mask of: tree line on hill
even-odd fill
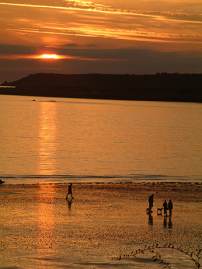
[[[174,101],[202,102],[202,74],[174,74],[160,73],[153,75],[132,75],[124,74],[126,75],[108,74],[73,74],[69,75],[61,74],[54,74],[41,73],[37,74],[32,74],[16,81],[3,83],[4,86],[15,86],[15,89],[1,89],[0,94],[9,94],[35,96],[69,97],[70,98],[85,98],[108,99],[131,100],[151,100]]]

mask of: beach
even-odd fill
[[[35,184],[5,184],[0,186],[1,217],[0,222],[0,269],[14,269],[35,268],[39,269],[50,268],[163,268],[199,268],[197,262],[201,263],[202,235],[202,184],[198,182],[161,182],[144,181],[136,183],[73,183],[73,202],[69,205],[66,200],[67,184],[63,183],[49,183],[43,182]],[[157,215],[157,208],[161,207],[165,199],[172,199],[174,206],[172,218]],[[154,193],[154,206],[152,215],[146,215],[148,194]]]

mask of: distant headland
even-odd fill
[[[105,99],[128,100],[168,101],[197,102],[202,102],[202,74],[178,74],[158,73],[154,75],[134,75],[102,74],[56,74],[40,73],[38,74],[32,74],[28,76],[12,82],[4,82],[0,90],[0,94],[16,95],[37,96],[56,97],[79,98]]]

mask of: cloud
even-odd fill
[[[127,0],[123,1],[119,0],[65,0],[0,0],[0,36],[2,37],[0,47],[0,68],[3,75],[6,69],[10,76],[15,73],[14,66],[19,75],[23,72],[36,72],[38,67],[42,72],[50,71],[59,72],[105,72],[128,72],[132,73],[141,72],[182,71],[196,72],[201,71],[202,33],[201,29],[202,25],[201,0],[196,0],[192,3],[188,0],[141,0],[137,1]],[[35,59],[28,59],[29,55],[49,52],[65,54],[69,59],[48,65]],[[27,69],[23,67],[21,63],[26,63]]]
[[[75,7],[90,9],[103,10],[110,9],[110,6],[108,5],[99,4],[95,2],[90,1],[78,0],[65,0],[66,3]]]
[[[79,49],[74,43],[73,45],[75,46],[69,46],[67,45],[66,44],[64,48],[57,48],[57,49],[53,47],[45,48],[39,47],[41,48],[33,47],[21,46],[6,44],[8,45],[0,44],[0,60],[6,60],[10,61],[23,60],[31,61],[34,60],[43,60],[42,55],[46,54],[50,54],[59,55],[58,60],[65,61],[101,61],[99,60],[106,61],[115,61],[119,59],[111,58],[106,55],[106,57],[96,57],[100,55],[99,54],[96,56],[96,53],[93,53],[94,49],[91,53],[86,53],[84,52],[89,52],[91,51],[91,47],[88,48],[90,49]]]
[[[147,65],[151,63],[151,61],[162,61],[166,63],[171,63],[173,60],[173,64],[175,64],[177,59],[195,61],[202,65],[202,55],[199,57],[197,53],[173,52],[168,52],[158,51],[150,49],[127,48],[111,49],[105,49],[89,47],[89,48],[70,47],[66,46],[58,48],[50,47],[48,51],[53,51],[57,54],[65,56],[67,60],[78,62],[81,61],[111,61],[113,64],[115,61],[126,62],[133,62],[142,60],[143,62],[147,63]],[[27,59],[32,61],[38,59],[37,55],[37,51],[40,49],[31,47],[10,45],[11,44],[4,45],[0,44],[0,57],[5,55],[9,58],[10,55],[16,55],[15,60],[20,58],[24,60]],[[46,49],[40,48],[42,50]]]
[[[178,22],[176,21],[187,23],[195,23],[202,24],[202,15],[200,14],[196,16],[190,16],[189,14],[183,13],[175,13],[177,14],[166,12],[138,12],[134,10],[121,9],[110,7],[112,6],[97,4],[95,3],[90,1],[70,0],[66,0],[67,5],[46,5],[34,4],[20,3],[4,2],[0,2],[0,5],[4,6],[19,7],[27,8],[44,9],[50,9],[62,11],[88,12],[93,13],[99,13],[115,15],[124,15],[129,16],[142,17],[147,18],[147,17],[162,21],[173,21]]]
[[[41,61],[34,59],[26,59],[0,60],[0,81],[16,79],[31,73],[45,72],[64,73],[129,73],[131,74],[165,72],[180,72],[184,73],[189,72],[194,73],[192,72],[202,73],[202,55],[199,56],[197,53],[162,52],[146,49],[94,49],[62,48],[56,52],[58,53],[71,56],[70,60],[47,62]],[[21,53],[21,49],[15,52]],[[0,52],[2,48],[0,44]]]
[[[7,30],[23,33],[28,33],[42,35],[67,36],[76,37],[74,36],[81,37],[101,38],[117,40],[134,41],[145,41],[155,43],[195,43],[202,44],[202,36],[198,35],[194,33],[181,33],[179,36],[179,33],[174,33],[166,32],[162,33],[161,31],[158,32],[153,30],[141,29],[143,28],[137,29],[129,29],[121,28],[110,27],[112,28],[106,27],[101,26],[103,25],[93,25],[77,24],[79,25],[74,25],[67,27],[63,26],[37,25],[39,26],[26,27],[18,29],[19,28],[11,28]]]
[[[115,8],[109,5],[99,4],[95,2],[82,0],[67,0],[62,2],[58,1],[59,5],[54,1],[55,4],[40,4],[26,3],[0,2],[0,5],[12,11],[13,18],[5,24],[7,18],[4,18],[3,26],[0,32],[5,36],[5,29],[9,39],[20,40],[17,42],[32,42],[49,45],[54,42],[60,44],[67,44],[67,42],[74,44],[82,40],[83,43],[109,43],[113,41],[114,45],[120,40],[120,46],[127,42],[132,44],[139,42],[155,45],[159,48],[159,44],[165,44],[168,49],[171,44],[186,44],[187,48],[197,47],[201,47],[202,39],[202,34],[201,30],[202,24],[202,14],[196,14],[177,11],[176,12],[168,11],[158,11],[146,10],[143,12],[132,9],[130,10],[122,8]],[[19,13],[14,12],[15,8],[26,8],[31,9],[27,16],[24,11],[23,16]],[[32,9],[40,9],[40,12],[33,12]],[[43,17],[47,17],[44,22]],[[95,42],[93,39],[97,39]]]
[[[17,54],[32,54],[36,52],[36,48],[28,46],[21,45],[5,44],[0,44],[0,55],[4,55]]]

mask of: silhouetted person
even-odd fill
[[[148,224],[153,226],[153,217],[150,212],[148,215]]]
[[[168,205],[166,199],[163,204],[164,214],[164,216],[167,216]]]
[[[154,195],[152,195],[154,194],[150,195],[148,199],[149,207],[149,214],[152,210],[154,198]]]
[[[172,216],[173,205],[172,200],[169,200],[168,204],[169,216]]]
[[[72,202],[73,198],[72,189],[72,184],[71,182],[68,186],[68,191],[66,196],[66,200],[69,202],[67,203]]]
[[[71,182],[68,186],[68,193],[66,194],[71,194],[72,196],[72,184]]]

